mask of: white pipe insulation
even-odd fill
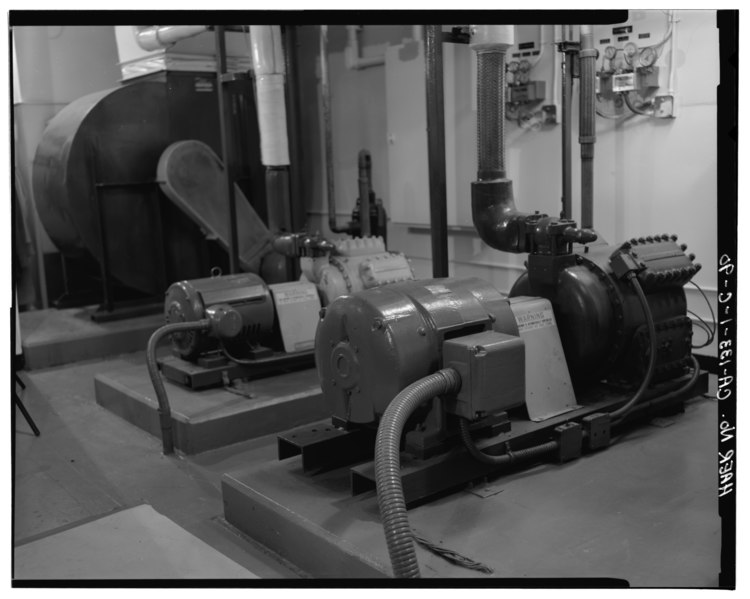
[[[208,30],[208,26],[182,26],[160,25],[151,25],[147,26],[134,26],[133,30],[136,41],[141,48],[148,51],[152,51],[162,49],[182,40],[199,34]]]
[[[286,107],[284,90],[285,82],[285,64],[280,25],[250,25],[251,52],[256,88],[256,99],[261,142],[261,162],[266,166],[285,166],[290,165],[287,130]]]

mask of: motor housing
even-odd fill
[[[175,354],[187,360],[192,360],[204,353],[217,348],[220,336],[225,340],[241,338],[249,344],[258,343],[273,330],[275,314],[274,306],[269,288],[261,278],[251,273],[237,274],[180,281],[172,284],[167,290],[165,296],[165,318],[167,323],[180,322],[193,322],[205,318],[221,321],[211,332],[191,331],[172,335],[172,347]]]
[[[485,331],[495,331],[518,337],[518,328],[508,301],[494,287],[478,278],[462,279],[449,278],[401,282],[366,290],[334,300],[325,310],[317,330],[315,348],[316,363],[323,393],[335,418],[346,423],[364,424],[377,422],[391,401],[404,387],[442,367],[443,341]]]

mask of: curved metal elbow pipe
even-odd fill
[[[133,30],[136,41],[141,48],[145,50],[152,51],[162,49],[182,40],[199,34],[208,30],[208,26],[184,26],[152,25],[150,26],[134,26]]]
[[[498,179],[489,181],[476,181],[472,183],[472,211],[473,223],[479,236],[486,244],[495,249],[513,253],[523,253],[529,251],[526,233],[527,229],[526,224],[529,214],[517,210],[513,198],[512,181],[505,179]]]

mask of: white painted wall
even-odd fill
[[[601,235],[611,244],[635,236],[676,232],[705,267],[695,278],[716,305],[716,86],[718,82],[718,36],[714,11],[679,11],[676,64],[677,119],[661,121],[638,116],[621,123],[597,118],[594,223]],[[343,49],[333,49],[329,60],[333,93],[334,143],[338,211],[349,213],[357,193],[356,152],[366,146],[373,155],[375,189],[383,198],[391,219],[389,246],[409,255],[419,276],[431,276],[430,243],[428,232],[410,232],[410,224],[428,224],[429,202],[426,152],[424,66],[421,45],[403,44],[395,34],[387,45],[365,45],[364,53],[386,52],[386,66],[360,71],[347,71],[343,64]],[[476,120],[474,102],[475,60],[468,46],[444,44],[448,216],[450,225],[471,225],[470,184],[476,173]],[[559,214],[561,191],[561,142],[559,125],[537,131],[522,129],[509,121],[507,131],[507,165],[519,209]],[[490,249],[476,237],[452,234],[449,240],[450,276],[481,276],[506,292],[523,269],[524,256],[506,254]],[[309,206],[311,227],[326,232],[321,128],[311,134],[320,150],[312,170],[320,173]],[[660,39],[667,25],[663,11],[633,11],[629,17],[638,27],[652,29],[652,39]],[[546,79],[548,93],[551,97],[554,52],[547,48],[532,77]],[[573,143],[573,217],[580,215],[579,147]],[[708,321],[711,315],[699,293],[690,285],[686,287],[690,309]],[[670,52],[667,45],[658,63],[666,69]],[[572,122],[574,143],[577,139],[576,115]],[[607,32],[596,27],[594,36],[597,40]],[[696,329],[696,342],[703,335]],[[574,115],[578,112],[574,96]]]

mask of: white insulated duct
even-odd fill
[[[250,25],[251,51],[256,88],[256,96],[261,143],[261,161],[266,166],[286,166],[290,164],[288,144],[284,88],[285,82],[285,65],[280,26],[276,25]]]
[[[208,30],[208,26],[199,25],[195,26],[148,25],[150,26],[134,26],[133,30],[136,41],[141,48],[148,51],[153,51],[165,48],[184,39],[195,36]]]

